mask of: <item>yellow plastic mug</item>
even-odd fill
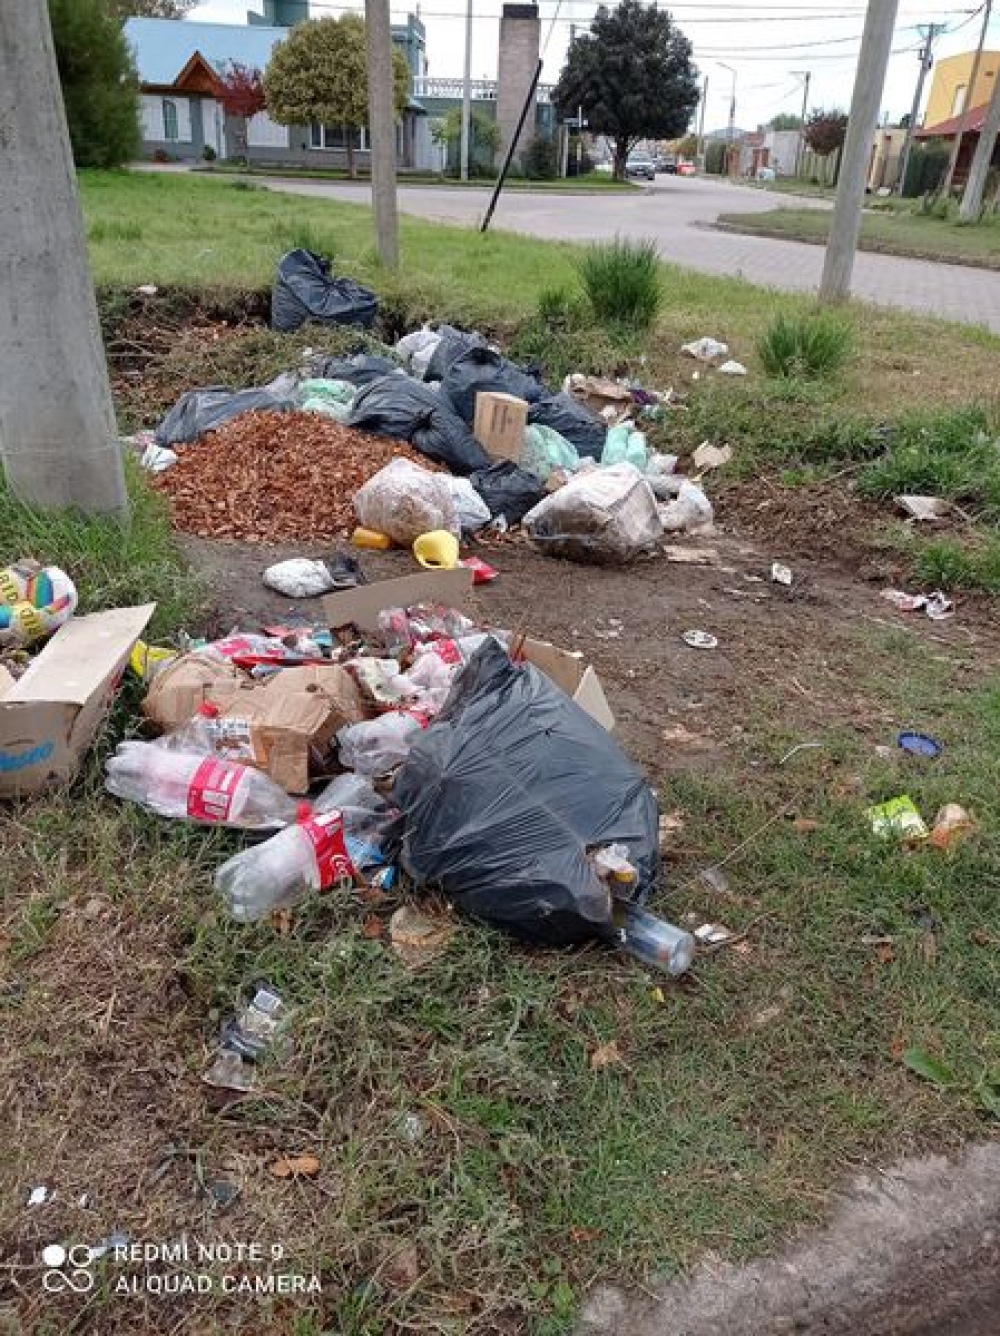
[[[420,535],[413,543],[413,553],[419,563],[426,568],[435,569],[452,569],[458,566],[459,558],[459,544],[457,538],[448,531],[438,530]]]

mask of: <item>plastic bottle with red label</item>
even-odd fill
[[[297,804],[280,786],[261,772],[244,765],[201,753],[169,750],[152,743],[132,741],[122,743],[106,764],[106,789],[119,798],[138,803],[159,816],[193,820],[200,823],[250,829],[278,829],[296,818]]]
[[[293,905],[311,893],[336,887],[349,887],[355,883],[355,871],[345,845],[342,815],[338,810],[315,815],[305,804],[296,822],[265,842],[247,849],[226,861],[216,872],[215,884],[234,919],[241,922],[255,922],[277,909]]]

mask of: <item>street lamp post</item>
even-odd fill
[[[731,156],[735,135],[736,101],[736,92],[737,72],[735,68],[721,62],[716,62],[720,67],[730,73],[732,77],[732,85],[727,136],[727,174],[731,173]]]

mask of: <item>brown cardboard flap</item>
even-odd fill
[[[3,704],[35,702],[56,702],[83,706],[121,666],[155,610],[155,603],[141,606],[115,609],[82,617],[74,617],[58,630],[41,653],[33,660],[27,671],[3,698]]]
[[[328,595],[323,600],[324,616],[332,628],[354,625],[360,630],[370,632],[378,631],[378,613],[384,609],[407,607],[423,602],[442,603],[459,609],[464,605],[472,588],[473,575],[470,570],[460,567],[453,570],[425,571],[391,580],[383,581]]]
[[[579,654],[563,650],[549,643],[525,638],[520,644],[520,656],[538,668],[609,732],[615,728],[615,720],[596,672]]]
[[[192,719],[202,704],[209,702],[222,708],[240,688],[246,677],[231,664],[195,652],[183,655],[167,665],[154,677],[142,705],[143,714],[164,731],[171,731]]]
[[[69,781],[76,772],[82,748],[88,739],[79,746],[73,736],[78,710],[73,704],[54,702],[31,702],[12,706],[4,702],[0,709],[0,797],[11,797],[40,791],[52,784]]]

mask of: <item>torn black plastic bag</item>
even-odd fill
[[[336,380],[341,380],[360,387],[367,385],[392,373],[405,374],[401,366],[390,358],[374,354],[361,352],[347,357],[318,357],[312,365],[312,373],[316,378]]]
[[[297,407],[295,396],[296,378],[294,373],[283,373],[267,386],[234,391],[225,387],[206,387],[184,393],[155,429],[154,438],[156,445],[163,447],[188,443],[244,413],[257,410],[284,411]]]
[[[428,364],[424,380],[430,382],[442,380],[454,361],[473,348],[483,348],[487,347],[485,338],[476,331],[463,331],[443,323],[434,331],[441,336]]]
[[[531,405],[528,414],[528,424],[551,427],[572,443],[580,455],[600,460],[606,441],[607,425],[576,400],[563,392],[543,399]]]
[[[475,347],[468,350],[452,362],[441,382],[441,392],[447,394],[460,417],[470,426],[474,423],[477,393],[489,391],[508,394],[532,403],[549,394],[549,390],[538,379],[524,371],[500,354],[488,348]]]
[[[471,475],[470,480],[475,490],[489,509],[492,517],[503,516],[509,525],[519,524],[525,515],[542,500],[544,493],[537,477],[508,459],[495,462]]]
[[[490,465],[489,457],[465,424],[436,389],[405,375],[392,374],[375,381],[361,390],[355,400],[348,422],[350,426],[408,442],[431,459],[444,464],[456,474],[465,475]]]
[[[418,737],[397,776],[392,794],[405,817],[401,864],[420,887],[438,888],[464,912],[541,943],[560,945],[613,936],[608,888],[595,873],[588,852],[617,841],[626,845],[639,874],[634,898],[643,901],[655,885],[659,871],[657,802],[646,780],[606,731],[534,666],[513,664],[500,644],[491,637],[464,668],[440,716]]]
[[[353,325],[369,328],[373,325],[379,302],[374,292],[347,277],[330,277],[330,260],[305,249],[296,249],[285,254],[279,263],[272,294],[271,321],[273,329],[285,332],[294,331],[308,321],[328,324]]]

